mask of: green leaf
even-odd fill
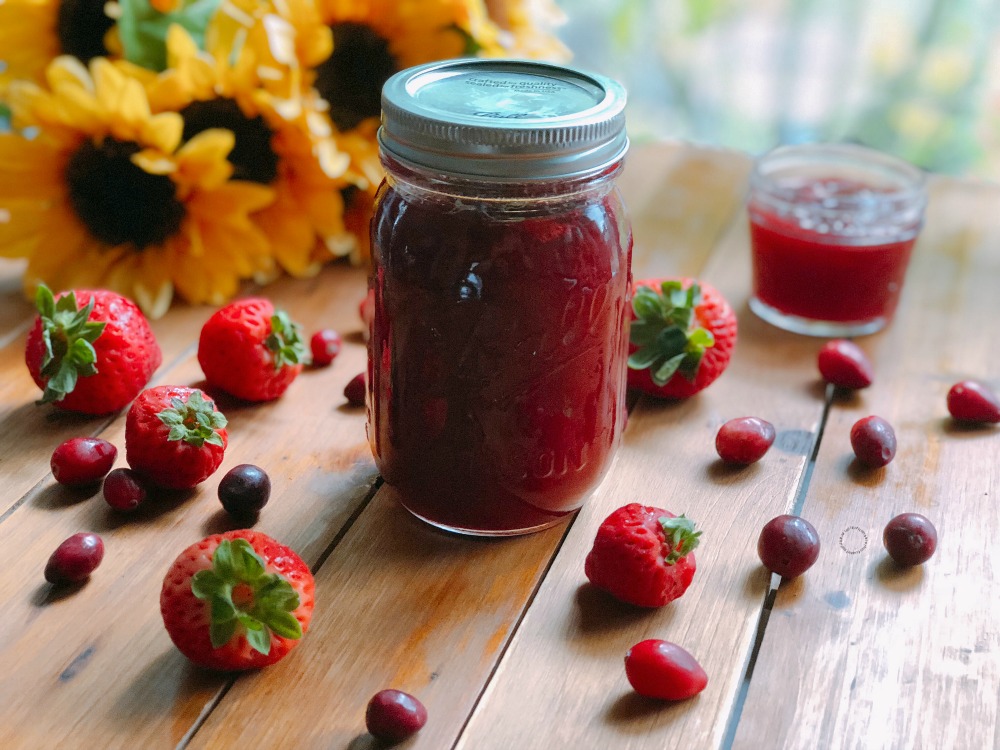
[[[97,355],[93,345],[104,331],[106,322],[88,320],[94,308],[94,296],[90,297],[83,309],[78,309],[76,295],[72,290],[56,300],[50,289],[42,283],[36,291],[35,300],[42,326],[42,338],[45,350],[40,365],[40,374],[46,381],[42,397],[37,403],[49,403],[58,402],[75,389],[80,377],[87,377],[97,373]]]
[[[218,595],[229,590],[229,585],[218,576],[214,570],[207,569],[196,572],[192,577],[191,584],[192,592],[197,598],[206,600]]]
[[[235,618],[217,622],[213,621],[210,625],[209,633],[213,648],[219,648],[229,643],[236,633],[238,622]]]
[[[201,447],[207,442],[214,445],[223,445],[222,439],[217,430],[225,427],[228,422],[223,414],[215,410],[214,402],[206,398],[200,390],[195,389],[188,398],[187,403],[177,397],[171,398],[171,407],[158,413],[157,416],[164,425],[170,427],[168,440],[175,441],[182,440],[195,447]]]
[[[662,364],[658,365],[656,370],[652,372],[651,376],[654,383],[659,386],[664,386],[673,376],[678,370],[685,355],[679,354],[664,361]]]
[[[627,362],[629,369],[640,370],[647,369],[662,356],[654,347],[650,346],[638,350],[632,353],[629,357]]]
[[[238,613],[227,592],[225,595],[215,595],[211,597],[211,615],[212,621],[221,623],[231,620],[238,619]]]
[[[294,640],[302,637],[302,632],[301,625],[297,618],[289,612],[273,612],[267,620],[266,624],[270,630],[281,637]]]
[[[204,35],[209,21],[220,4],[220,0],[183,0],[179,8],[169,13],[160,13],[151,6],[148,0],[119,0],[120,12],[117,27],[125,58],[139,66],[158,71],[166,69],[166,38],[169,27],[174,24],[180,25],[190,33],[199,47],[204,47]]]
[[[271,332],[265,340],[264,344],[272,353],[274,364],[276,371],[288,366],[308,361],[308,350],[301,336],[301,327],[291,319],[283,310],[276,310],[271,319]]]
[[[673,564],[691,552],[699,545],[702,532],[696,531],[694,522],[682,515],[672,518],[662,517],[658,519],[663,529],[666,540],[670,548],[670,552],[665,558],[665,564]]]
[[[232,554],[233,568],[236,578],[243,582],[252,583],[265,575],[265,565],[263,560],[254,550],[248,541],[240,538],[232,541]]]
[[[711,348],[715,344],[715,340],[714,336],[711,332],[704,328],[699,327],[692,332],[689,338],[689,342],[693,347],[697,347],[703,349]]]
[[[265,628],[260,630],[246,630],[246,639],[249,645],[257,651],[265,655],[269,654],[271,646],[270,630]]]
[[[662,326],[655,321],[650,321],[637,319],[631,322],[630,342],[639,347],[646,346],[654,342]]]
[[[633,299],[633,311],[640,320],[647,320],[658,319],[662,317],[662,307],[655,293],[651,294],[644,294],[637,292]],[[639,289],[646,289],[644,286]]]

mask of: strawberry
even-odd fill
[[[678,517],[663,509],[632,503],[616,510],[606,518],[599,528],[592,548],[585,561],[585,574],[592,584],[607,591],[620,600],[643,607],[660,607],[681,596],[691,583],[696,569],[696,562],[692,551],[699,545],[701,532],[695,531],[693,522],[682,515]]]
[[[72,290],[55,297],[47,286],[40,285],[36,293],[36,305],[40,313],[26,339],[25,360],[32,379],[44,391],[39,403],[52,403],[65,410],[94,415],[108,414],[122,409],[144,388],[162,361],[161,351],[146,318],[132,301],[116,293],[104,290]]]
[[[133,470],[160,487],[171,489],[191,489],[214,473],[221,463],[227,443],[226,418],[199,389],[180,386],[158,386],[144,391],[138,396],[127,413],[125,439],[127,461]]]
[[[307,565],[294,551],[256,530],[236,530],[210,536],[188,547],[175,560],[164,577],[160,598],[161,615],[168,634],[178,649],[195,664],[221,671],[243,670],[268,666],[280,660],[298,644],[309,626],[314,606],[314,579]]]
[[[208,383],[240,399],[256,402],[273,400],[281,396],[301,371],[308,358],[306,343],[302,339],[300,326],[289,318],[284,311],[276,310],[269,300],[262,298],[247,298],[230,303],[214,313],[202,328],[198,349],[198,359]]]
[[[734,312],[719,292],[709,285],[685,278],[671,279],[649,279],[636,282],[633,292],[632,317],[628,379],[629,386],[659,397],[678,399],[687,398],[702,390],[718,378],[728,365],[737,336],[737,321]]]

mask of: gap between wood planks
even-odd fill
[[[310,571],[315,575],[329,557],[333,550],[347,534],[381,488],[383,480],[380,475],[375,478],[365,496],[351,515],[319,556],[314,564],[310,566]],[[238,674],[230,677],[211,700],[207,702],[198,716],[175,747],[175,750],[184,750],[239,678]]]
[[[752,678],[757,658],[761,648],[769,619],[777,594],[781,579],[778,574],[772,572],[768,591],[764,597],[752,646],[747,658],[744,676],[734,698],[730,715],[719,750],[731,750],[735,739]],[[808,459],[804,467],[789,515],[799,515],[804,507],[820,446],[833,400],[835,390],[833,385],[827,384],[824,396],[824,405],[819,424],[813,440]]]

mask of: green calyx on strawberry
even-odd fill
[[[192,576],[191,589],[194,596],[209,603],[211,609],[210,638],[213,648],[218,649],[230,642],[242,627],[248,645],[265,656],[271,651],[271,632],[287,639],[300,639],[303,631],[300,623],[293,613],[300,605],[299,595],[284,576],[274,573],[267,573],[263,559],[256,553],[250,543],[243,539],[224,539],[217,547],[212,558],[212,568],[199,571]]]
[[[658,520],[663,529],[666,540],[670,548],[670,552],[664,559],[665,564],[672,565],[695,549],[700,544],[701,531],[695,531],[695,523],[681,514],[680,516],[672,517],[661,516]]]
[[[296,323],[282,310],[276,310],[270,319],[271,327],[271,332],[264,341],[264,345],[272,352],[276,371],[285,366],[309,362],[308,348],[302,338],[300,326]]]
[[[186,402],[177,397],[170,398],[171,408],[158,412],[157,417],[170,429],[168,441],[182,441],[199,448],[206,444],[224,446],[223,440],[217,431],[227,425],[227,419],[222,413],[215,410],[213,402],[205,399],[200,391],[193,391]]]
[[[630,341],[637,349],[628,357],[628,367],[635,370],[649,370],[653,382],[658,386],[664,386],[678,372],[689,381],[694,381],[706,350],[715,345],[715,338],[709,330],[697,324],[695,310],[702,301],[701,286],[695,282],[685,289],[680,281],[670,280],[662,282],[660,292],[647,286],[637,286],[632,303],[636,319],[632,322]]]
[[[36,291],[36,305],[41,317],[44,349],[41,365],[41,375],[47,379],[42,397],[38,403],[52,403],[62,399],[75,388],[79,377],[97,374],[96,362],[97,357],[93,344],[104,331],[106,323],[88,320],[95,304],[92,297],[82,309],[78,309],[75,293],[71,291],[56,300],[50,289],[42,283]]]

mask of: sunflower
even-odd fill
[[[54,58],[62,54],[71,55],[84,62],[108,54],[115,21],[105,13],[106,0],[0,0],[0,94],[4,91],[12,80],[23,79],[39,82],[43,80],[46,67]]]
[[[316,0],[322,20],[333,32],[333,53],[315,68],[315,87],[330,106],[330,116],[341,131],[350,130],[366,119],[379,116],[382,84],[395,72],[421,63],[479,53],[500,54],[502,49],[498,41],[499,29],[489,20],[482,0]]]
[[[502,31],[500,39],[506,55],[518,57],[545,59],[555,61],[566,61],[571,56],[567,47],[552,33],[552,29],[565,22],[565,15],[553,0],[485,0],[490,19],[498,25]]]
[[[343,203],[339,188],[347,185],[343,178],[348,166],[348,156],[338,150],[330,125],[316,110],[316,97],[285,85],[280,68],[271,60],[262,65],[254,48],[244,44],[231,62],[229,53],[214,55],[201,51],[182,27],[172,25],[167,36],[167,70],[155,75],[132,69],[127,62],[119,64],[144,80],[153,112],[178,112],[183,120],[185,141],[208,129],[223,128],[235,134],[235,145],[228,157],[236,178],[267,186],[274,191],[275,201],[253,214],[252,219],[268,238],[271,253],[282,269],[298,277],[313,275],[324,262],[351,249],[343,222]]]
[[[40,281],[59,289],[82,286],[111,288],[135,299],[149,316],[157,317],[166,311],[175,292],[189,302],[219,304],[236,293],[240,279],[268,270],[273,263],[267,253],[267,241],[248,216],[273,201],[273,190],[255,183],[230,180],[233,168],[226,158],[235,143],[232,133],[224,130],[204,130],[179,147],[185,122],[178,113],[152,114],[143,86],[104,58],[95,58],[88,68],[74,58],[62,55],[46,69],[47,89],[24,82],[12,84],[10,100],[15,126],[36,131],[32,139],[11,133],[0,136],[0,206],[4,220],[0,225],[0,256],[29,258],[23,282],[29,295]]]

